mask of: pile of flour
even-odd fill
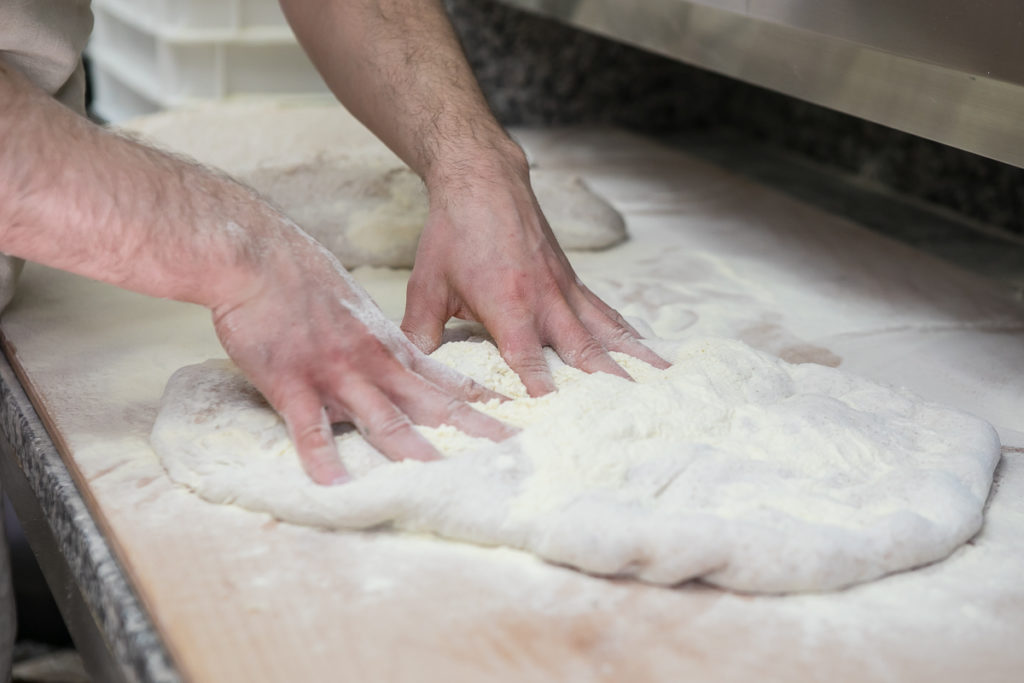
[[[151,440],[171,477],[211,501],[267,512],[283,520],[335,529],[367,528],[383,525],[481,544],[519,547],[546,559],[599,575],[628,576],[668,586],[694,578],[743,591],[782,592],[834,589],[941,559],[977,532],[999,452],[998,438],[987,422],[821,365],[792,365],[735,341],[711,338],[655,346],[674,366],[662,372],[628,356],[613,354],[636,382],[600,373],[588,375],[548,356],[559,391],[532,399],[489,341],[477,340],[445,343],[432,356],[513,399],[476,405],[478,409],[522,428],[520,435],[500,444],[467,436],[450,427],[418,428],[446,457],[438,462],[387,461],[353,431],[337,438],[340,453],[355,481],[340,487],[319,487],[306,478],[280,419],[228,361],[211,361],[179,370],[169,381]]]

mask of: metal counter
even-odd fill
[[[105,683],[177,683],[180,679],[160,639],[101,530],[98,527],[50,437],[5,356],[0,353],[0,477],[67,626],[92,679]]]
[[[785,94],[1024,168],[1024,4],[1013,0],[983,0],[969,4],[948,0],[659,0],[501,0],[506,4],[558,19],[565,23]]]

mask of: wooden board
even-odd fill
[[[963,407],[995,423],[1006,445],[984,531],[944,562],[845,591],[818,595],[749,597],[691,584],[673,590],[591,577],[506,549],[487,549],[428,538],[377,533],[330,533],[277,522],[265,515],[207,503],[169,481],[146,440],[165,381],[179,366],[222,355],[204,309],[154,300],[39,267],[29,267],[16,300],[0,324],[14,365],[185,678],[196,681],[436,680],[440,681],[689,680],[1009,680],[1024,669],[1024,581],[1024,432],[1024,313],[990,284],[792,200],[625,133],[600,129],[521,133],[536,162],[579,172],[624,211],[635,239],[615,251],[572,257],[585,281],[625,311],[640,314],[654,294],[679,304],[655,322],[660,333],[729,333],[783,354],[841,360],[842,367],[909,386],[927,397]],[[371,292],[397,286],[386,273],[359,273]]]

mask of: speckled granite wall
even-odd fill
[[[582,32],[489,0],[444,0],[472,64],[495,111],[507,125],[535,125],[591,122],[610,123],[656,134],[722,126],[734,129],[747,136],[840,168],[893,189],[950,208],[976,220],[1024,235],[1024,170],[1016,168],[818,107]]]
[[[535,125],[592,122],[612,123],[652,131],[666,131],[686,127],[711,125],[728,80],[707,72],[682,65],[675,61],[588,34],[546,19],[505,6],[491,0],[444,0],[480,83],[499,117],[508,125]]]

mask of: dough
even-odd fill
[[[830,368],[812,364],[792,365],[732,340],[706,339],[654,346],[675,364],[663,372],[622,354],[613,354],[637,382],[599,373],[588,376],[548,356],[560,391],[532,400],[489,342],[475,339],[444,344],[432,356],[510,397],[511,402],[480,404],[479,409],[523,428],[519,436],[499,444],[466,436],[450,427],[419,428],[447,456],[438,462],[388,462],[353,431],[337,437],[340,452],[355,481],[340,487],[319,487],[305,477],[280,419],[228,361],[215,360],[179,370],[169,381],[151,439],[170,476],[208,500],[266,512],[284,520],[336,530],[386,526],[482,544],[520,547],[550,561],[600,575],[627,576],[669,586],[694,578],[741,591],[782,592],[835,589],[943,558],[978,531],[1000,446],[993,428],[977,418]]]
[[[143,117],[120,124],[119,131],[142,138],[145,142],[216,167],[259,190],[327,248],[348,268],[364,266],[411,267],[427,211],[426,195],[418,177],[370,131],[337,104],[244,100],[200,104]],[[618,244],[628,236],[623,218],[609,203],[591,191],[578,176],[553,170],[531,169],[534,192],[562,248],[568,250],[598,250]]]
[[[316,101],[298,100],[233,98],[224,100],[199,101],[180,107],[122,122],[117,125],[117,131],[143,140],[147,143],[194,159],[232,174],[254,169],[266,164],[280,166],[312,159],[326,151],[339,151],[365,153],[388,158],[400,166],[401,162],[379,139],[333,99]]]
[[[320,154],[311,160],[281,165],[263,165],[253,170],[238,172],[238,178],[261,192],[338,257],[344,266],[352,269],[363,265],[412,268],[420,234],[428,215],[427,195],[419,177],[395,159],[381,155],[352,153],[330,157]],[[592,250],[610,247],[623,241],[627,235],[623,217],[612,206],[591,191],[580,178],[564,173],[534,169],[530,174],[537,198],[561,246],[568,250]]]

